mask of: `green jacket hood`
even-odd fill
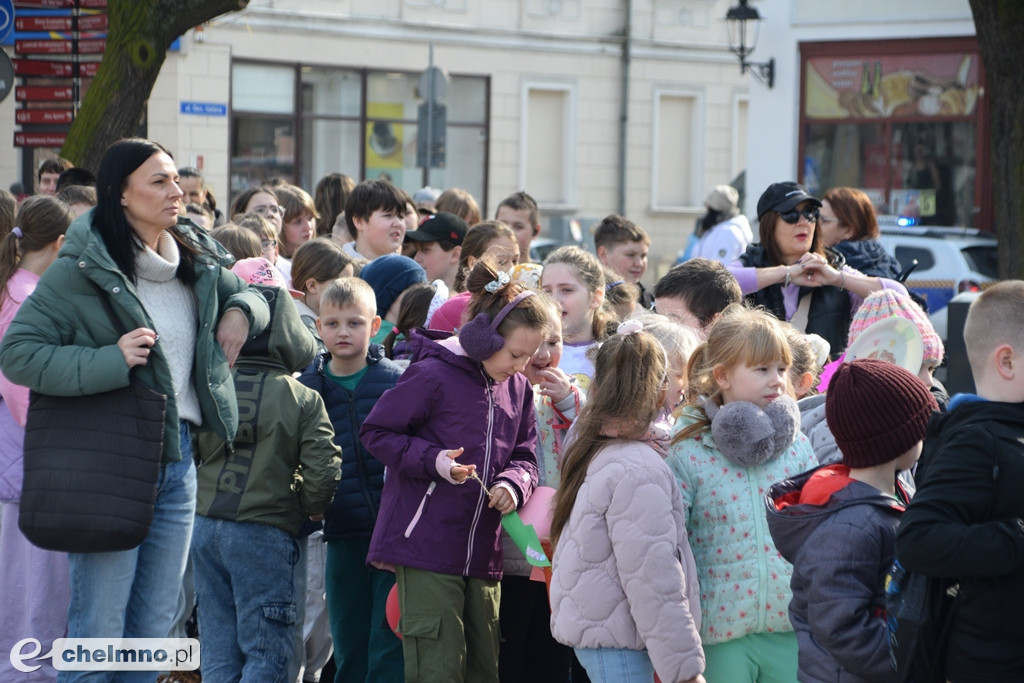
[[[247,342],[241,349],[237,363],[241,365],[257,364],[266,367],[268,364],[281,367],[289,373],[298,372],[305,369],[313,360],[317,353],[318,347],[316,340],[302,321],[297,308],[288,291],[278,287],[257,285],[250,285],[250,288],[258,292],[267,300],[271,315],[270,323],[263,332]]]

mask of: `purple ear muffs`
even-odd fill
[[[536,293],[528,290],[519,294],[512,300],[505,305],[492,321],[486,313],[479,313],[461,328],[458,335],[459,341],[467,356],[475,360],[482,362],[488,359],[503,348],[505,341],[504,337],[497,332],[497,328],[507,315],[522,301]]]

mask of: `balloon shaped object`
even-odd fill
[[[398,590],[397,582],[392,588],[387,597],[385,608],[386,618],[389,626],[398,638],[402,640],[402,635],[399,630],[400,612]]]
[[[520,517],[525,525],[532,525],[541,541],[549,540],[550,536],[553,501],[556,492],[554,488],[546,486],[538,486],[529,499],[519,512]]]

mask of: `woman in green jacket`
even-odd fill
[[[98,207],[73,222],[59,257],[21,308],[0,348],[0,366],[7,377],[38,392],[55,395],[90,395],[126,386],[133,368],[137,380],[168,396],[163,454],[153,521],[145,541],[132,551],[70,554],[71,599],[68,628],[70,638],[164,638],[170,631],[191,537],[196,491],[191,432],[198,428],[210,430],[229,443],[234,437],[239,415],[229,368],[245,341],[263,330],[270,318],[266,301],[226,268],[231,258],[204,233],[177,215],[181,192],[175,163],[165,148],[148,140],[126,138],[108,148],[97,172]],[[126,334],[114,328],[100,297],[105,296]],[[62,680],[73,681],[90,672],[65,672]]]

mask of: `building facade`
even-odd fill
[[[798,179],[818,194],[833,186],[854,186],[871,195],[879,212],[924,224],[969,226],[993,230],[985,81],[968,0],[873,0],[852,4],[831,0],[768,0],[757,4],[763,19],[754,61],[776,60],[775,88],[751,87],[749,138],[759,142],[749,150],[747,210],[753,214],[759,188],[781,179]]]
[[[565,239],[572,220],[585,227],[609,213],[622,212],[650,231],[656,247],[651,259],[666,268],[691,233],[708,187],[734,179],[746,166],[748,81],[727,49],[725,21],[728,0],[252,0],[248,8],[188,32],[166,60],[148,105],[147,135],[166,144],[180,164],[200,165],[221,206],[247,185],[278,175],[311,190],[323,173],[341,172],[358,179],[386,176],[410,192],[424,185],[467,188],[488,217],[504,196],[524,188],[540,202],[545,233]],[[434,159],[427,159],[425,107],[434,80]],[[0,137],[12,139],[14,103],[0,103]],[[0,162],[0,176],[15,179],[25,149]],[[448,77],[424,78],[430,58]]]

